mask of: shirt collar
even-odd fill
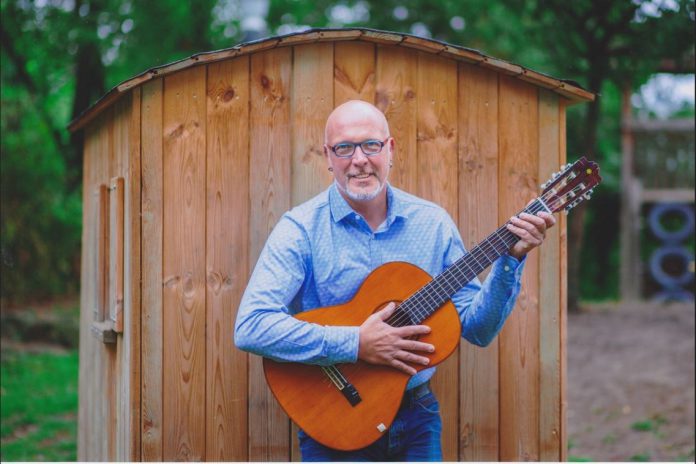
[[[339,222],[355,212],[338,190],[335,182],[329,187],[329,204],[332,217],[335,222]],[[403,204],[399,197],[401,193],[396,189],[392,188],[388,182],[386,186],[387,192],[387,213],[386,224],[388,228],[398,217],[406,218]]]

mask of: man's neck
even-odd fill
[[[341,194],[354,211],[361,215],[368,223],[372,231],[374,231],[386,220],[387,214],[387,187],[385,186],[379,194],[373,199],[365,201],[356,201],[350,198],[342,192],[340,192]]]

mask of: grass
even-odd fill
[[[1,442],[0,457],[2,461],[76,461],[76,434],[78,359],[77,350],[64,353],[31,353],[7,350],[3,350],[1,355],[0,380],[0,438]]]

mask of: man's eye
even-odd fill
[[[346,153],[352,151],[353,147],[351,144],[337,144],[334,148],[337,153]]]

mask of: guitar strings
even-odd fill
[[[417,291],[397,308],[398,313],[391,316],[387,321],[392,325],[399,325],[408,323],[413,321],[411,314],[420,318],[428,316],[430,311],[425,306],[428,297],[432,298],[432,293],[436,293],[436,296],[441,297],[435,285],[448,292],[440,283],[434,279]],[[497,258],[502,254],[493,243],[493,239],[497,238],[506,249],[520,239],[513,234],[509,233],[515,241],[509,244],[497,234],[501,232],[510,232],[503,228],[510,222],[508,221],[483,241],[473,248],[472,252],[460,258],[469,257],[484,269],[488,266],[482,266],[479,259],[485,258],[492,261],[488,254],[493,251],[493,257]],[[554,189],[545,192],[530,204],[528,212],[534,214],[545,209],[553,210],[559,206],[562,200],[558,196]],[[478,274],[469,267],[467,262],[460,263],[467,267],[470,276],[455,263],[446,269],[441,275],[450,272],[457,287],[453,287],[455,293],[461,288],[460,283],[462,277],[468,282]],[[575,195],[586,189],[582,183],[569,190]],[[451,284],[446,275],[442,283]],[[403,306],[413,306],[413,311],[408,307]],[[527,212],[526,208],[523,212]]]
[[[461,287],[474,278],[477,274],[463,259],[469,255],[483,270],[491,263],[484,266],[479,262],[479,258],[485,258],[491,262],[501,256],[505,249],[509,249],[519,238],[504,228],[511,221],[507,221],[505,224],[491,234],[468,253],[447,268],[440,276],[451,271],[455,280],[454,292],[458,291]],[[429,311],[424,306],[426,297],[433,297],[429,293],[431,284],[440,286],[440,290],[446,290],[434,279],[410,296],[397,309],[401,314],[395,313],[386,321],[389,322],[394,316],[398,316],[390,325],[412,322],[411,311],[403,306],[413,304],[417,317],[429,316]],[[562,200],[555,193],[555,189],[549,189],[529,205],[529,213],[534,214],[543,210],[552,211],[558,207]],[[347,380],[335,365],[320,367],[332,383],[340,390],[347,384]],[[500,251],[492,241],[496,237],[505,248]],[[576,194],[575,190],[582,191],[585,187],[581,184],[571,189],[572,193]],[[460,261],[472,275],[470,277],[465,270],[458,267]],[[466,280],[462,286],[458,280],[462,277]],[[498,234],[502,232],[507,232],[506,236],[501,238]],[[509,244],[505,241],[511,238],[515,241]],[[446,276],[443,283],[451,284]],[[522,211],[527,213],[527,207]],[[492,251],[492,257],[487,254]],[[432,291],[437,292],[434,286]],[[551,200],[551,196],[556,197]]]
[[[519,238],[508,232],[507,237],[501,238],[498,234],[499,231],[507,232],[502,228],[492,234],[487,239],[472,250],[468,255],[476,261],[481,266],[478,260],[482,255],[491,260],[488,254],[492,250],[496,259],[499,255],[495,256],[499,252],[492,243],[492,239],[497,238],[508,248]],[[422,288],[404,302],[408,306],[409,304],[413,305],[417,316],[422,317],[424,313],[427,316],[429,312],[427,308],[423,308],[423,304],[422,300],[432,296],[430,290],[437,292],[436,284],[442,290],[447,290],[438,282],[432,281]],[[460,264],[466,265],[471,276],[464,273],[464,269],[460,269],[454,265],[450,266],[443,274],[450,272],[455,279],[460,279],[465,276],[467,282],[472,279],[477,273],[469,267],[466,262]],[[555,209],[560,203],[560,199],[549,201],[551,195],[558,196],[551,192],[547,192],[537,199],[543,201],[544,197]],[[412,318],[402,310],[401,314],[392,322],[401,324],[410,321]],[[534,212],[540,211],[544,205],[531,203],[529,211]],[[581,191],[585,188],[582,184],[572,189],[573,194]],[[457,282],[458,287],[452,290],[455,292],[462,286],[461,282]],[[505,239],[511,239],[511,243],[507,243]],[[445,280],[444,283],[450,284],[449,280]],[[459,273],[458,277],[455,273]],[[408,310],[407,306],[404,310]],[[413,314],[412,310],[409,314]],[[401,307],[405,306],[402,303]]]
[[[427,316],[430,311],[424,307],[424,300],[427,301],[428,297],[432,298],[432,292],[441,299],[447,299],[442,297],[441,292],[448,290],[440,283],[447,284],[453,288],[448,293],[454,293],[477,274],[468,266],[468,262],[464,261],[459,263],[456,262],[441,274],[445,279],[433,280],[419,290],[401,305],[402,311],[393,322],[400,325],[412,321],[411,314],[420,317]],[[473,259],[482,270],[489,265],[482,266],[479,260],[483,257],[487,258],[490,262],[501,255],[503,251],[520,239],[501,227],[465,256]],[[548,208],[543,202],[543,198],[538,198],[529,206],[529,210],[522,210],[534,213]],[[503,245],[499,251],[493,241],[496,237]],[[450,273],[454,279],[456,286],[451,284],[450,279],[445,273]],[[497,234],[501,231],[507,235],[502,238]],[[460,265],[465,266],[467,269],[460,269]],[[463,284],[461,280],[462,276],[466,279]],[[493,251],[493,257],[488,255]],[[413,311],[408,309],[412,305]],[[467,276],[466,270],[471,274]]]
[[[437,297],[441,297],[436,286],[440,287],[440,290],[446,290],[438,281],[434,279],[424,286],[403,302],[399,308],[403,308],[394,320],[389,323],[400,326],[408,323],[412,323],[412,319],[411,315],[415,315],[419,318],[429,313],[428,309],[424,307],[425,301],[420,301],[433,297],[433,292]],[[499,251],[492,242],[492,238],[498,238],[506,249],[508,246],[507,242],[497,234],[502,227],[478,245],[469,253],[464,256],[474,259],[483,268],[478,260],[484,256],[490,260],[488,253],[493,250],[495,256]],[[471,280],[477,274],[467,267],[472,276],[469,276],[458,268],[457,261],[441,274],[441,276],[449,271],[451,273],[459,273],[461,277]],[[535,213],[545,209],[535,201],[531,206],[530,212]],[[444,280],[444,283],[450,284],[449,280]],[[413,306],[413,311],[409,310],[409,306]],[[467,265],[469,263],[463,262],[459,264]]]

